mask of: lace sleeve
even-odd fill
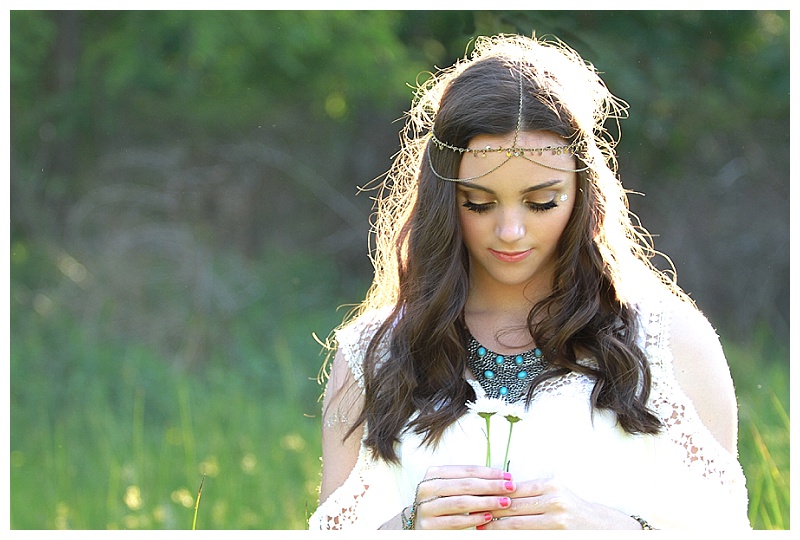
[[[744,475],[737,457],[720,444],[702,421],[692,401],[681,388],[674,373],[673,358],[670,345],[671,327],[671,311],[668,300],[661,302],[643,314],[644,329],[641,336],[645,351],[650,361],[652,380],[649,406],[664,424],[664,432],[660,438],[673,448],[669,455],[678,456],[687,472],[686,476],[704,487],[703,493],[718,493],[712,500],[696,501],[707,510],[707,518],[717,517],[745,524],[747,517],[747,495]],[[692,494],[683,494],[684,499],[691,500]],[[681,486],[674,486],[669,491],[681,490]]]
[[[315,511],[309,519],[309,530],[375,530],[395,516],[404,503],[397,488],[395,466],[372,459],[369,451],[362,445],[356,465],[344,483],[331,494]]]
[[[383,311],[364,315],[340,329],[335,333],[337,345],[345,357],[357,383],[363,391],[364,379],[363,363],[370,341],[388,314]],[[379,352],[385,354],[386,347],[384,343]]]
[[[362,443],[359,448],[359,454],[355,465],[344,482],[316,509],[309,519],[309,530],[334,530],[377,529],[397,513],[402,506],[396,486],[394,466],[373,458],[371,453]],[[381,322],[378,315],[359,319],[336,332],[337,345],[362,393],[364,384],[363,361],[370,341]],[[327,422],[346,422],[350,420],[345,414],[334,413]]]

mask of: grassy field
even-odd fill
[[[736,388],[739,404],[739,446],[740,460],[746,476],[750,501],[749,514],[751,525],[757,529],[790,529],[790,421],[789,417],[790,389],[788,363],[789,353],[787,348],[777,348],[766,343],[744,347],[725,346]]]
[[[57,307],[33,310],[34,299],[12,294],[11,361],[10,522],[12,529],[191,529],[197,491],[205,478],[196,525],[198,529],[301,529],[315,505],[320,466],[317,372],[324,358],[311,332],[324,336],[341,318],[335,294],[322,295],[323,282],[306,299],[290,302],[275,292],[241,312],[229,329],[231,338],[223,353],[214,353],[204,367],[175,368],[152,348],[98,337],[96,330]],[[788,351],[763,344],[727,348],[741,404],[740,452],[751,498],[750,519],[756,529],[789,529],[789,416]],[[285,271],[299,273],[302,283],[320,267],[316,261],[305,261]]]

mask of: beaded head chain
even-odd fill
[[[464,148],[449,144],[437,138],[432,129],[430,133],[431,141],[426,153],[429,165],[434,175],[443,181],[458,182],[472,181],[486,176],[498,169],[514,157],[520,157],[545,168],[563,172],[581,172],[587,170],[588,166],[580,168],[563,168],[550,165],[535,159],[536,156],[542,156],[545,152],[555,155],[567,154],[578,155],[579,147],[583,144],[580,141],[569,145],[549,146],[538,148],[528,148],[516,146],[521,129],[523,106],[523,76],[519,71],[519,106],[517,123],[511,148],[507,147]],[[431,146],[436,146],[440,151],[449,150],[463,155],[469,153],[476,157],[485,157],[490,153],[505,153],[506,159],[499,164],[482,174],[468,178],[452,178],[441,175],[435,168],[430,153]]]

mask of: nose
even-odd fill
[[[515,209],[508,209],[498,213],[498,220],[496,224],[496,234],[498,238],[505,243],[511,244],[520,240],[526,236],[526,227],[523,213]]]

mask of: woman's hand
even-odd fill
[[[539,479],[519,483],[511,496],[513,501],[509,507],[493,512],[494,520],[478,527],[483,530],[524,529],[641,529],[641,525],[635,520],[622,512],[609,507],[583,500],[554,479]]]
[[[415,524],[415,529],[465,529],[482,525],[491,522],[495,512],[511,506],[511,497],[516,487],[509,473],[496,469],[478,466],[444,466],[429,468],[417,489]]]

